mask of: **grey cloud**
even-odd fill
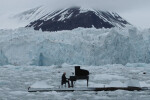
[[[143,7],[148,6],[150,5],[150,0],[0,0],[1,3],[0,4],[1,11],[4,10],[2,11],[9,10],[20,10],[18,9],[22,10],[24,9],[36,7],[36,6],[46,4],[47,6],[48,4],[50,8],[55,8],[73,5],[77,5],[81,6],[92,7],[99,8],[103,10],[108,10],[115,11],[119,12],[126,11],[139,8]]]
[[[48,4],[52,7],[58,7],[62,6],[75,5],[83,6],[92,7],[99,8],[103,10],[108,10],[115,11],[119,12],[126,11],[139,8],[146,7],[144,6],[149,6],[150,2],[150,0],[52,0],[54,1],[50,0],[52,1],[47,0]]]

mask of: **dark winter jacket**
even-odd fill
[[[67,79],[64,73],[62,76],[62,84],[65,83],[66,83]]]

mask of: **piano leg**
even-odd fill
[[[87,80],[87,88],[88,86],[88,78]]]
[[[72,79],[71,82],[71,86],[73,89],[74,85]]]

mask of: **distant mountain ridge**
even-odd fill
[[[22,20],[29,20],[30,24],[29,24],[25,27],[32,27],[36,30],[42,29],[40,30],[45,31],[52,31],[67,30],[71,30],[79,27],[88,28],[94,27],[98,29],[99,28],[104,28],[121,27],[125,27],[126,25],[130,25],[130,23],[125,20],[116,13],[112,12],[97,10],[97,9],[78,7],[71,7],[63,9],[52,11],[48,11],[46,8],[42,7],[38,7],[34,9],[32,9],[17,15],[18,18]]]

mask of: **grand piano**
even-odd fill
[[[71,81],[71,86],[69,87],[74,87],[74,83],[73,85],[74,81],[79,80],[87,80],[87,87],[88,87],[89,73],[89,71],[88,70],[80,69],[80,66],[75,66],[75,76],[70,76],[69,80]]]

